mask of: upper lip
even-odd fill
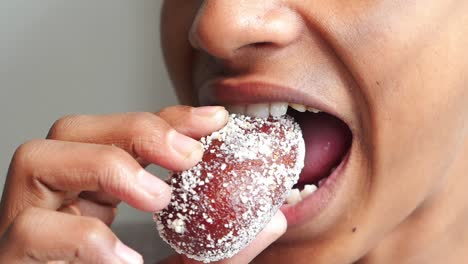
[[[203,105],[243,105],[260,103],[279,102],[283,102],[299,104],[314,108],[332,115],[348,123],[343,115],[336,109],[325,102],[319,95],[311,93],[307,93],[301,90],[286,86],[259,81],[252,81],[242,82],[219,78],[205,82],[203,86],[200,87],[199,96],[200,103]]]

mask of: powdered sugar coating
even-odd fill
[[[297,181],[304,164],[305,149],[301,131],[298,124],[290,116],[274,117],[264,119],[232,114],[227,125],[221,130],[201,139],[205,150],[202,162],[189,170],[173,174],[170,180],[173,194],[169,206],[161,212],[155,213],[154,217],[160,236],[178,252],[198,261],[211,262],[231,257],[248,245],[265,226],[284,202],[291,188]]]

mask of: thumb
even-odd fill
[[[278,211],[268,224],[266,226],[249,245],[234,256],[232,258],[212,263],[221,264],[245,264],[249,263],[264,250],[271,244],[275,241],[285,233],[287,228],[287,222],[285,217],[281,211]],[[201,262],[193,260],[186,258],[188,257],[183,256],[183,263],[188,264],[197,264]]]
[[[264,250],[271,244],[279,238],[286,232],[287,226],[287,222],[285,217],[281,211],[278,211],[268,224],[250,244],[236,255],[230,259],[223,260],[217,263],[222,264],[244,264],[249,263],[258,255]]]

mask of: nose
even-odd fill
[[[271,46],[276,47],[284,47],[294,42],[300,36],[302,28],[302,21],[299,15],[286,6],[278,4],[278,1],[266,0],[205,0],[199,9],[191,28],[189,35],[189,40],[194,47],[205,51],[213,56],[220,58],[230,58],[238,51],[247,47]]]

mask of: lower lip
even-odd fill
[[[297,204],[293,205],[283,205],[280,210],[282,211],[286,218],[289,227],[299,226],[309,221],[318,217],[332,202],[336,196],[339,188],[342,182],[342,175],[348,162],[351,151],[350,149],[346,155],[338,166],[327,178],[323,184],[313,193]]]

